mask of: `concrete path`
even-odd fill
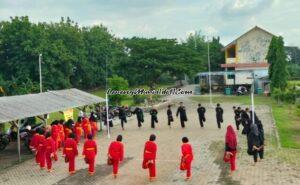
[[[162,185],[193,184],[197,185],[214,184],[232,184],[236,185],[243,184],[247,185],[258,184],[300,184],[300,171],[298,158],[286,155],[275,147],[274,127],[269,107],[265,106],[259,106],[256,110],[265,127],[266,137],[267,142],[265,159],[255,166],[252,166],[253,160],[246,152],[246,143],[245,136],[238,134],[239,149],[237,164],[237,170],[233,177],[228,176],[229,168],[222,160],[224,149],[224,137],[227,123],[233,123],[232,104],[222,104],[225,111],[224,116],[224,123],[221,130],[218,129],[215,119],[215,113],[214,109],[207,108],[206,121],[204,129],[200,127],[196,110],[198,102],[194,102],[185,97],[176,97],[176,102],[183,101],[187,108],[188,116],[188,121],[185,129],[182,129],[177,118],[170,129],[167,125],[166,114],[166,110],[159,110],[158,118],[159,122],[156,129],[150,129],[150,117],[146,114],[144,126],[139,130],[135,119],[130,120],[126,125],[126,130],[122,131],[119,125],[112,129],[112,134],[110,139],[108,139],[106,133],[101,132],[97,139],[99,150],[97,161],[96,174],[92,176],[87,175],[87,167],[82,158],[78,157],[76,161],[77,174],[69,176],[67,170],[67,166],[61,157],[54,165],[55,172],[51,173],[39,170],[38,166],[35,165],[33,160],[29,160],[10,168],[0,172],[0,185],[33,185],[70,184],[74,185],[79,184],[99,184],[138,185],[149,184],[147,176],[147,171],[142,169],[141,164],[144,143],[152,133],[157,135],[158,152],[157,159],[157,181],[150,183],[153,184]],[[113,179],[111,173],[111,168],[106,165],[106,156],[108,145],[119,134],[123,134],[125,147],[125,160],[120,169],[120,175],[118,179]],[[188,136],[193,146],[195,157],[192,166],[192,180],[188,182],[184,181],[184,174],[179,169],[181,137]],[[175,114],[177,107],[173,107],[173,114]],[[80,145],[80,151],[82,151],[82,146]]]

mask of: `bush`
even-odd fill
[[[144,103],[145,99],[146,99],[146,95],[137,95],[133,96],[134,105],[135,103],[136,105]]]

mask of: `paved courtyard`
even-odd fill
[[[99,150],[97,161],[96,172],[94,176],[89,176],[87,172],[87,166],[84,162],[83,158],[79,156],[76,160],[77,173],[70,177],[67,170],[67,165],[61,157],[58,162],[54,163],[54,172],[50,173],[40,170],[31,159],[7,169],[0,171],[0,184],[7,185],[32,185],[39,184],[48,185],[57,184],[66,185],[70,184],[74,185],[81,184],[99,184],[103,185],[107,184],[132,185],[155,184],[159,185],[188,184],[202,185],[209,184],[231,184],[236,185],[243,184],[247,185],[258,184],[300,184],[300,163],[295,156],[292,151],[288,154],[276,148],[276,135],[271,114],[270,108],[266,106],[258,106],[256,110],[259,117],[264,124],[266,136],[266,145],[265,159],[253,167],[253,160],[246,152],[246,140],[244,135],[238,134],[239,149],[236,173],[231,177],[228,176],[229,167],[222,161],[224,146],[224,137],[227,123],[233,123],[232,104],[221,104],[224,109],[224,121],[221,131],[217,128],[214,109],[207,108],[206,116],[207,120],[204,128],[200,128],[197,113],[196,114],[197,103],[187,98],[180,98],[173,101],[184,101],[187,108],[188,116],[188,121],[185,129],[181,129],[178,118],[173,123],[172,128],[168,128],[166,118],[166,109],[159,110],[158,118],[159,122],[156,129],[150,129],[150,117],[146,113],[145,122],[140,130],[138,127],[135,119],[131,119],[126,125],[126,130],[122,131],[119,125],[112,129],[111,138],[108,139],[106,133],[101,132],[97,139]],[[157,156],[157,180],[151,183],[147,181],[148,172],[141,167],[143,150],[143,145],[151,133],[157,134],[158,153]],[[106,156],[108,145],[119,134],[123,134],[125,147],[125,160],[121,166],[120,171],[120,176],[115,181],[111,174],[111,167],[106,165]],[[184,173],[179,170],[180,153],[181,137],[188,136],[193,146],[195,156],[192,166],[192,180],[188,182],[184,181]],[[173,115],[176,111],[176,107],[173,107]],[[80,151],[82,151],[82,145],[79,145]]]

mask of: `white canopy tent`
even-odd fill
[[[21,160],[20,147],[20,142],[19,129],[20,127],[19,120],[30,117],[34,117],[65,110],[72,108],[80,107],[84,106],[98,103],[107,101],[104,99],[99,97],[77,89],[72,88],[72,89],[63,90],[51,91],[35,94],[30,94],[14,96],[10,96],[0,97],[0,123],[11,122],[13,121],[17,123],[18,129],[18,148],[19,160]]]

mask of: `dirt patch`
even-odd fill
[[[223,185],[241,185],[241,182],[239,181],[233,180],[232,177],[229,176],[229,173],[230,169],[228,164],[224,163],[223,158],[224,153],[220,152],[221,151],[224,149],[224,142],[222,141],[215,141],[209,146],[209,150],[216,156],[214,162],[214,163],[218,165],[221,172],[220,174],[217,182]]]
[[[102,164],[100,165],[96,165],[95,168],[95,174],[92,176],[89,175],[87,171],[87,168],[79,170],[73,175],[59,181],[60,182],[54,183],[57,185],[67,185],[71,184],[74,185],[89,184],[93,184],[99,180],[104,177],[112,174],[112,166],[108,166],[107,164]],[[130,157],[132,158],[125,158],[124,162],[120,163],[120,168],[131,160],[134,158]]]

